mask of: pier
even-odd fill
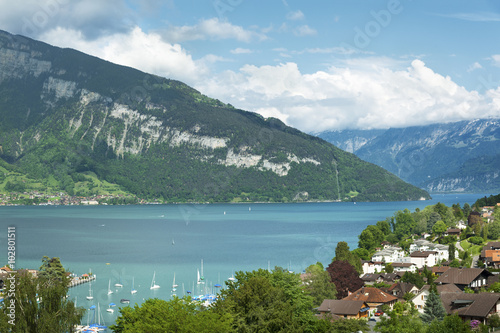
[[[96,280],[96,275],[94,274],[91,275],[85,274],[84,275],[75,277],[72,278],[69,285],[70,288],[78,285]]]

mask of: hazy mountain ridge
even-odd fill
[[[141,197],[162,198],[169,202],[190,201],[247,201],[340,200],[374,201],[389,200],[412,200],[429,197],[427,193],[404,182],[382,169],[359,159],[316,137],[305,134],[272,118],[266,119],[255,113],[244,111],[203,95],[185,84],[114,64],[70,49],[61,49],[23,37],[0,33],[0,72],[0,157],[22,172],[44,184],[55,184],[72,195],[75,189],[74,183],[80,179],[79,173],[90,172]]]
[[[478,119],[469,121],[403,128],[399,129],[393,128],[381,132],[374,136],[372,131],[357,131],[358,139],[349,130],[345,135],[342,130],[334,135],[329,132],[317,135],[341,147],[355,140],[365,140],[364,144],[353,152],[362,159],[374,163],[399,176],[404,180],[433,192],[468,191],[499,190],[496,179],[500,170],[500,165],[488,164],[488,176],[485,175],[484,167],[474,161],[482,158],[486,161],[500,153],[500,119]],[[466,167],[474,164],[477,168]],[[328,138],[336,137],[335,141]]]

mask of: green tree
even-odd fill
[[[463,206],[463,214],[466,219],[472,211],[472,210],[469,204],[467,203],[466,202]]]
[[[394,269],[391,263],[387,263],[385,266],[385,269],[386,273],[393,273],[394,271]]]
[[[50,258],[47,255],[42,258],[42,264],[39,269],[38,276],[43,278],[63,280],[66,276],[66,271],[61,263],[60,258],[56,257]]]
[[[338,320],[334,321],[331,325],[331,329],[328,333],[336,333],[355,332],[362,331],[364,332],[369,331],[369,327],[366,320],[354,319],[345,319],[341,320]]]
[[[139,333],[162,332],[177,332],[181,333],[202,332],[231,332],[232,320],[230,314],[224,314],[220,315],[211,309],[205,310],[200,310],[199,306],[196,302],[192,302],[190,297],[182,299],[175,297],[169,301],[157,299],[148,299],[140,306],[136,304],[134,307],[124,307],[120,309],[120,315],[117,319],[115,325],[109,326],[115,333]]]
[[[446,312],[439,296],[437,293],[431,291],[425,303],[424,312],[421,316],[423,322],[429,324],[436,319],[441,321],[446,315]]]
[[[395,218],[394,232],[399,240],[410,236],[414,231],[416,227],[416,223],[411,213],[407,208],[405,210],[397,212]]]
[[[436,212],[432,212],[429,217],[429,218],[427,222],[427,230],[428,232],[432,232],[432,229],[434,225],[437,221],[441,220],[441,216]]]
[[[298,274],[294,274],[277,267],[272,273],[262,269],[250,272],[239,272],[235,273],[236,282],[228,284],[227,288],[221,291],[221,298],[214,304],[214,309],[219,315],[228,314],[233,318],[233,329],[239,332],[292,332],[304,330],[305,328],[315,324],[315,319],[311,310],[312,306],[312,297],[306,294],[301,280]]]
[[[458,333],[463,333],[474,332],[470,328],[469,324],[461,319],[456,313],[452,315],[444,317],[443,320],[434,319],[427,328],[426,332],[431,333],[451,333],[449,332]]]
[[[359,238],[358,247],[370,250],[376,247],[377,245],[375,238],[370,230],[366,229],[364,229],[358,237]]]
[[[388,220],[383,220],[385,221],[378,221],[376,224],[376,225],[381,231],[383,235],[388,235],[391,233],[391,229],[390,224]]]
[[[443,221],[440,220],[436,222],[432,228],[432,232],[437,235],[440,236],[446,232],[447,228],[447,227]]]
[[[322,265],[315,264],[308,267],[306,270],[307,281],[304,281],[306,286],[306,290],[313,299],[313,306],[316,307],[320,305],[326,299],[335,299],[336,295],[336,291],[335,284],[331,282],[328,272],[324,269]]]
[[[362,268],[361,261],[358,257],[350,252],[347,242],[341,241],[342,242],[338,242],[335,251],[335,256],[332,261],[347,261],[351,265],[354,267],[358,274],[362,274],[363,270]]]
[[[500,218],[498,221],[496,218],[494,222],[490,224],[488,231],[488,238],[492,240],[496,240],[500,238]]]
[[[35,278],[27,271],[18,271],[14,276],[14,280],[7,279],[6,290],[11,290],[11,283],[15,283],[15,292],[13,296],[7,295],[0,310],[0,332],[31,332],[42,333],[65,332],[74,332],[75,325],[79,324],[84,314],[84,308],[76,308],[74,303],[66,298],[69,280],[67,277],[60,279],[56,277],[46,276]],[[11,305],[11,298],[15,302],[15,325],[11,325],[9,316],[10,310],[7,305]]]
[[[449,261],[453,261],[455,258],[455,254],[456,248],[455,243],[450,243],[448,247],[449,254],[448,259]]]

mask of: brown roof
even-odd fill
[[[412,263],[402,263],[394,262],[390,264],[394,267],[410,267],[416,264]]]
[[[472,282],[479,276],[482,274],[486,276],[493,274],[484,269],[478,268],[454,268],[452,267],[446,271],[439,276],[435,281],[435,283],[451,283],[461,285],[468,285]]]
[[[439,252],[435,251],[415,251],[410,254],[410,257],[427,257],[431,254],[436,254]]]
[[[364,281],[370,282],[371,281],[375,281],[379,279],[383,279],[383,275],[380,273],[376,273],[368,274],[369,273],[362,275],[360,278]]]
[[[436,286],[438,293],[438,294],[447,293],[452,293],[461,292],[463,291],[454,284],[441,284],[443,285],[438,285]]]
[[[443,304],[448,314],[456,313],[460,316],[465,317],[480,317],[485,318],[492,310],[500,299],[500,293],[480,293],[476,294],[464,293],[444,293],[440,295]]]
[[[415,286],[414,284],[405,282],[397,282],[399,283],[395,283],[388,288],[387,292],[388,292],[394,295],[395,292],[397,294],[395,295],[399,295],[402,297],[408,292],[410,292]]]
[[[451,268],[448,266],[435,266],[431,268],[432,273],[439,275],[447,271],[447,270]]]
[[[371,287],[362,287],[344,298],[342,300],[354,300],[363,301],[369,303],[387,303],[398,300],[397,298],[377,288]]]
[[[449,230],[448,228],[446,232],[449,233],[461,233],[461,229],[455,228],[450,228]]]
[[[358,300],[339,300],[325,299],[322,303],[318,309],[319,312],[326,312],[337,315],[357,315],[363,307],[367,307],[364,301]]]

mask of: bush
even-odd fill
[[[479,245],[483,244],[484,240],[482,237],[477,236],[473,236],[468,239],[469,243],[470,243],[474,244]]]

